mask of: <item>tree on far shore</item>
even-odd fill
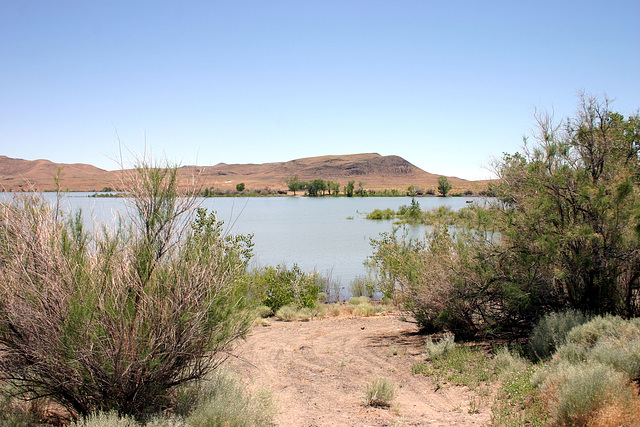
[[[445,176],[440,176],[438,179],[438,191],[442,196],[446,196],[447,194],[451,189],[451,185],[448,181],[447,177]]]
[[[303,186],[303,183],[299,180],[298,175],[296,175],[289,177],[285,178],[285,183],[287,184],[289,191],[293,192],[294,196],[296,195],[296,191],[300,190]]]

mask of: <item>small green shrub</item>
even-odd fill
[[[209,383],[205,384],[200,404],[186,420],[189,426],[198,427],[228,427],[267,426],[272,425],[273,418],[276,412],[276,407],[271,393],[266,390],[261,390],[251,393],[244,387],[236,376],[228,371],[220,370]]]
[[[375,407],[390,407],[393,400],[394,400],[396,392],[395,386],[386,378],[378,378],[368,383],[366,388],[365,399],[367,405]]]
[[[376,284],[373,278],[368,276],[364,277],[358,276],[350,282],[349,288],[353,297],[371,297],[377,288]]]
[[[259,271],[254,272],[252,277],[255,287],[264,295],[263,304],[270,307],[274,312],[285,305],[295,305],[301,307],[314,307],[318,300],[318,296],[322,288],[323,283],[317,272],[308,273],[304,272],[295,264],[290,270],[282,266],[273,267],[269,266]]]
[[[304,307],[305,308],[301,308],[296,311],[296,319],[299,320],[303,321],[307,321],[317,316],[313,315],[315,314],[314,310],[310,308]]]
[[[613,316],[598,316],[588,322],[573,328],[566,335],[566,342],[559,347],[551,362],[538,370],[533,378],[533,382],[539,389],[548,409],[552,421],[559,425],[637,425],[639,421],[640,398],[637,393],[637,386],[631,382],[640,378],[640,321],[636,319],[627,320]]]
[[[630,385],[625,375],[617,371],[610,366],[599,363],[578,364],[560,363],[548,368],[543,375],[544,379],[540,386],[541,391],[547,404],[550,416],[556,425],[571,425],[584,426],[591,425],[602,409],[610,405],[614,405],[624,408],[630,408],[638,405],[637,391]],[[534,379],[537,383],[540,378]]]
[[[276,311],[276,317],[281,320],[286,321],[293,321],[298,319],[298,311],[295,307],[288,305],[287,305],[280,308]]]
[[[328,296],[326,292],[319,292],[318,297],[317,299],[319,303],[326,303],[328,300]]]
[[[445,356],[455,349],[455,337],[452,333],[446,332],[441,339],[436,342],[434,342],[431,340],[426,341],[425,346],[426,351],[429,358],[433,360],[441,357]]]
[[[383,210],[379,209],[376,209],[370,213],[366,215],[366,219],[371,220],[389,220],[394,218],[396,214],[394,210],[393,210],[389,208]]]
[[[378,313],[377,312],[376,308],[369,303],[363,303],[356,305],[356,306],[353,311],[354,316],[365,317],[369,317],[374,315]]]
[[[270,316],[273,314],[273,310],[269,307],[265,305],[261,305],[257,307],[256,307],[255,311],[257,316],[261,318],[265,318]]]
[[[473,389],[483,384],[495,379],[495,370],[491,361],[488,357],[484,355],[480,349],[474,347],[462,346],[452,346],[451,338],[443,341],[447,344],[436,343],[434,349],[436,357],[430,357],[430,362],[423,362],[415,364],[412,368],[412,373],[433,376],[437,384],[444,380],[457,385],[463,385]]]
[[[120,416],[114,411],[109,412],[98,412],[90,414],[86,417],[78,421],[71,424],[71,427],[139,427],[140,425],[132,416]]]
[[[354,296],[349,299],[349,304],[355,305],[366,304],[370,303],[371,299],[370,297],[366,296]]]
[[[589,320],[587,316],[576,310],[569,309],[561,312],[545,314],[537,323],[532,330],[528,341],[529,347],[534,356],[539,359],[547,359],[562,345],[566,342],[566,336],[574,327],[583,324]]]
[[[327,313],[332,316],[336,317],[340,315],[342,311],[342,304],[338,303],[334,303],[327,306]]]
[[[559,361],[563,361],[568,363],[595,362],[606,364],[623,373],[630,379],[640,378],[640,319],[625,320],[615,316],[598,316],[589,322],[573,328],[567,335],[566,343],[558,349],[556,357]]]

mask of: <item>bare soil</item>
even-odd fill
[[[488,398],[479,396],[465,387],[447,386],[437,389],[429,377],[411,374],[411,366],[425,359],[423,348],[426,336],[420,335],[416,326],[397,315],[387,315],[367,318],[327,318],[305,322],[285,322],[272,319],[269,326],[256,326],[247,340],[239,345],[234,352],[238,356],[232,363],[245,377],[251,378],[253,386],[270,388],[277,399],[279,411],[276,417],[277,426],[477,426],[490,424],[491,416]],[[378,377],[387,377],[396,387],[396,397],[391,408],[377,408],[366,406],[364,397],[367,383]]]

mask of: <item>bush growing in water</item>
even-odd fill
[[[129,225],[121,223],[114,231],[86,232],[79,213],[67,220],[36,196],[22,197],[0,206],[0,380],[5,381],[24,399],[50,399],[66,408],[74,419],[98,411],[110,411],[137,416],[171,405],[171,391],[180,385],[200,379],[219,365],[233,341],[246,334],[252,318],[245,306],[247,289],[242,277],[251,253],[250,237],[224,236],[215,216],[200,210],[193,224],[186,218],[196,205],[195,192],[180,198],[176,167],[154,167],[142,163],[129,186],[132,206]]]

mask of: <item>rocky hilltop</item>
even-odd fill
[[[375,153],[303,158],[284,162],[257,164],[228,164],[222,163],[212,166],[182,166],[179,173],[191,183],[193,176],[202,188],[212,188],[222,190],[235,189],[237,184],[244,183],[246,188],[258,190],[267,189],[273,191],[286,190],[285,178],[297,175],[302,182],[314,179],[330,180],[345,185],[350,180],[356,181],[356,185],[361,182],[366,189],[394,189],[403,190],[412,185],[423,189],[436,188],[438,175],[426,172],[398,156],[383,156]],[[54,177],[59,174],[60,189],[74,191],[99,191],[107,187],[115,189],[121,187],[122,171],[108,171],[86,164],[59,164],[44,160],[24,160],[0,156],[0,188],[6,191],[22,191],[32,189],[43,191],[50,191],[55,189]],[[455,190],[476,189],[483,184],[454,177],[447,177]]]

